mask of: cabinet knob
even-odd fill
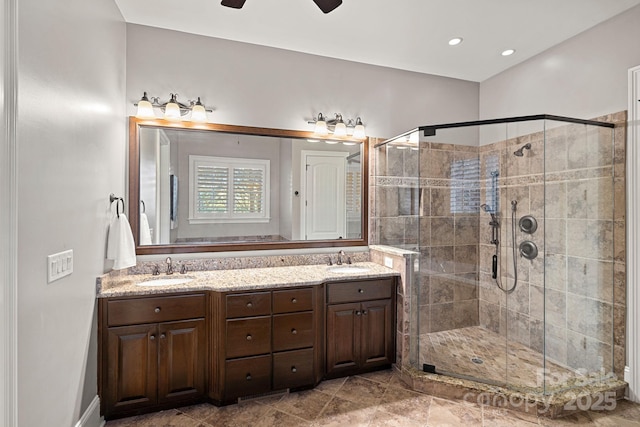
[[[363,315],[367,315],[368,313],[368,311],[367,310],[363,310],[362,313]]]
[[[359,289],[358,292],[358,293],[363,294],[364,292],[364,290],[363,289]]]
[[[152,335],[148,338],[152,341],[154,341],[156,337],[154,336],[156,335]]]
[[[156,307],[154,310],[155,313],[160,313],[161,309],[160,307]]]
[[[296,298],[292,298],[291,301],[293,304],[297,303],[297,299]]]
[[[160,339],[165,339],[166,337],[166,336],[164,333],[160,335]]]
[[[253,305],[252,302],[247,302],[246,306],[249,308],[252,308]]]
[[[361,313],[358,309],[355,313],[356,316],[360,316],[361,314]]]
[[[246,375],[246,380],[249,381],[253,378],[252,377],[250,373]]]
[[[251,341],[252,339],[252,337],[249,333],[246,337],[247,342],[248,341]]]
[[[294,366],[291,367],[291,372],[294,373],[298,372],[297,371],[297,368]]]
[[[297,334],[297,330],[294,328],[292,328],[291,331],[291,333],[295,335]]]

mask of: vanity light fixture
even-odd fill
[[[327,135],[332,134],[337,137],[345,137],[350,136],[356,139],[365,139],[366,137],[365,128],[360,117],[358,117],[354,120],[349,118],[345,124],[341,113],[336,113],[334,119],[326,120],[325,116],[320,112],[315,120],[308,121],[308,123],[314,125],[314,133],[318,135]]]
[[[170,100],[166,102],[162,102],[159,97],[148,97],[145,91],[139,102],[134,104],[137,108],[136,117],[146,119],[153,119],[157,118],[154,109],[160,109],[163,113],[163,118],[174,121],[178,121],[182,120],[203,123],[207,123],[207,112],[212,112],[213,110],[205,108],[199,96],[196,101],[188,101],[188,105],[177,101],[178,94],[170,93]]]

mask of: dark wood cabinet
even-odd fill
[[[280,290],[236,292],[214,295],[212,312],[218,312],[218,328],[214,327],[212,340],[220,343],[213,356],[211,372],[217,372],[217,378],[212,378],[209,395],[213,401],[222,404],[234,403],[239,398],[280,390],[315,386],[321,376],[321,329],[318,324],[322,309],[320,286]]]
[[[288,389],[295,390],[314,387],[324,378],[334,378],[389,366],[395,359],[395,304],[396,278],[392,277],[372,280],[348,280],[310,286],[227,292],[204,291],[158,295],[102,298],[98,303],[99,362],[98,383],[102,414],[108,419],[127,416],[208,401],[217,404],[233,403],[242,398]]]
[[[395,279],[331,283],[327,286],[326,333],[326,378],[332,378],[364,372],[389,366],[395,361],[395,311]]]
[[[106,418],[129,415],[202,400],[205,394],[207,349],[206,345],[205,294],[163,297],[114,299],[102,300],[100,307],[100,362],[101,366],[100,383],[102,411]],[[128,321],[145,322],[160,322],[126,325]]]

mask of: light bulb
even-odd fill
[[[343,121],[341,115],[337,114],[336,117],[336,124],[334,130],[334,136],[342,137],[346,137],[347,135],[347,129],[346,125]]]
[[[155,118],[155,114],[151,103],[147,97],[147,93],[144,92],[143,96],[139,102],[138,101],[136,117],[141,118]]]
[[[327,135],[328,131],[327,124],[322,114],[323,113],[320,113],[317,120],[315,124],[315,128],[314,133],[318,134],[319,135]]]
[[[207,116],[205,108],[201,102],[199,96],[197,100],[193,106],[191,110],[191,121],[201,123],[207,123]]]
[[[354,128],[353,135],[354,138],[359,139],[363,139],[366,137],[365,130],[364,126],[359,116],[356,120],[356,124]]]
[[[180,120],[181,116],[180,109],[179,105],[178,105],[174,94],[171,94],[171,98],[169,102],[165,105],[165,119],[170,120],[177,121],[175,120]]]

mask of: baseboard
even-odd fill
[[[85,411],[80,419],[76,424],[75,427],[104,427],[105,423],[104,418],[100,416],[100,400],[97,394],[88,407]]]

